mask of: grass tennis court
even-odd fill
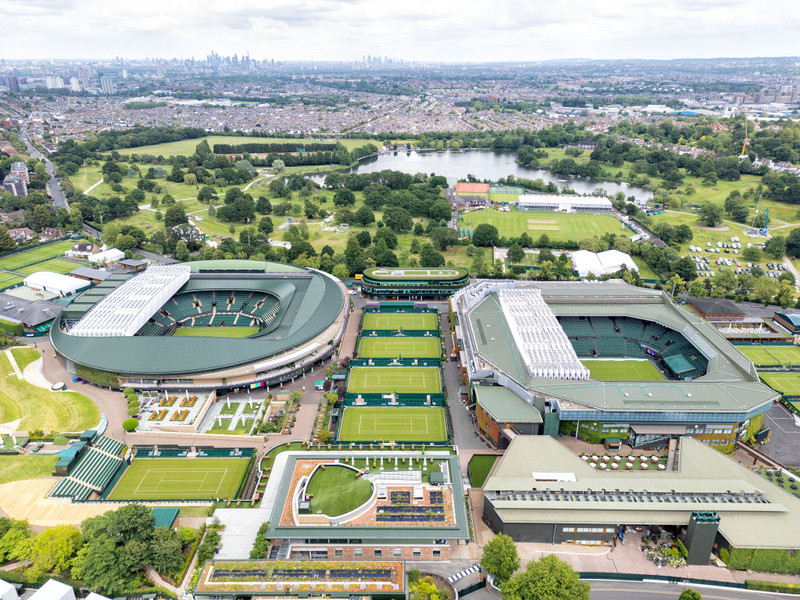
[[[509,212],[501,212],[491,207],[484,210],[465,213],[458,227],[473,230],[480,224],[487,223],[496,226],[501,236],[517,237],[526,232],[535,239],[542,234],[548,235],[551,240],[579,240],[595,235],[599,237],[606,233],[632,235],[631,230],[623,227],[620,221],[608,214],[564,213],[529,211],[520,211],[513,209]]]
[[[258,332],[260,328],[254,327],[179,327],[173,334],[174,336],[185,337],[214,337],[237,338],[245,338]]]
[[[347,393],[382,393],[387,394],[395,392],[402,393],[441,393],[441,386],[440,369],[436,367],[355,367],[350,370]]]
[[[800,348],[793,346],[776,346],[772,347],[760,346],[737,346],[735,347],[756,365],[777,365],[800,364]]]
[[[41,261],[60,256],[73,247],[73,242],[68,240],[58,242],[38,247],[26,251],[0,258],[0,270],[16,270],[22,267]]]
[[[162,458],[146,459],[134,459],[108,497],[109,500],[166,500],[197,499],[233,499],[245,475],[249,461],[247,458]]]
[[[444,409],[440,407],[426,408],[378,407],[348,407],[344,409],[339,435],[339,440],[356,442],[398,441],[410,442],[419,441],[447,441],[447,436]]]
[[[589,369],[591,378],[603,381],[654,381],[663,380],[664,378],[655,366],[649,360],[583,360],[582,363]]]
[[[439,330],[438,322],[436,313],[366,313],[364,318],[363,329],[366,330]]]
[[[18,275],[12,273],[4,272],[0,272],[0,288],[6,288],[20,283],[25,279]]]
[[[788,396],[800,396],[800,374],[794,373],[760,373],[759,375],[763,382],[781,394]]]
[[[56,258],[18,269],[17,272],[25,275],[29,275],[36,272],[47,271],[62,274],[67,274],[84,265],[73,262],[57,258]]]
[[[362,338],[359,347],[359,358],[435,358],[441,356],[441,344],[439,338],[382,337],[380,338]]]

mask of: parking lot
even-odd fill
[[[763,248],[763,244],[756,244],[749,242],[743,247],[737,236],[732,236],[730,242],[718,242],[714,246],[710,241],[704,246],[689,245],[690,257],[696,264],[696,270],[703,276],[715,277],[717,273],[728,269],[736,274],[748,273],[757,276],[765,275],[777,279],[785,272],[788,272],[786,265],[780,262],[754,262],[745,260],[744,253],[748,248],[755,248],[760,252]]]

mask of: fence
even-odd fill
[[[349,365],[351,367],[386,366],[411,367],[439,367],[443,364],[440,356],[435,358],[404,358],[400,359],[388,358],[355,358],[350,360]]]
[[[435,407],[441,407],[445,406],[446,395],[443,393],[421,394],[408,393],[404,394],[397,394],[393,404],[393,398],[388,395],[363,393],[359,394],[353,393],[348,393],[344,395],[343,406],[361,406],[368,407],[377,406],[422,407],[428,406]]]
[[[652,580],[663,581],[669,583],[688,583],[702,585],[708,585],[744,589],[746,586],[742,583],[714,580],[657,575],[629,573],[607,572],[579,572],[579,575],[582,580],[603,580],[636,581]]]

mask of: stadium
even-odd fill
[[[476,410],[479,429],[497,445],[506,446],[516,433],[528,433],[531,426],[554,437],[559,433],[577,434],[594,443],[610,438],[623,439],[636,448],[665,445],[671,437],[690,434],[708,445],[726,449],[760,425],[761,416],[779,395],[759,381],[754,365],[709,324],[677,306],[662,292],[631,286],[618,281],[521,283],[510,281],[480,281],[454,295],[451,301],[456,322],[455,331],[463,371],[469,378],[472,398],[478,399]],[[537,409],[524,425],[518,420],[520,399]],[[484,386],[502,386],[514,394],[480,394]]]
[[[56,351],[67,359],[67,368],[80,378],[108,387],[187,389],[229,389],[246,386],[252,388],[279,383],[307,371],[311,366],[333,354],[345,330],[348,312],[347,291],[339,280],[321,271],[262,261],[233,260],[229,261],[201,261],[185,264],[152,266],[139,274],[116,274],[75,298],[51,329],[51,340]]]

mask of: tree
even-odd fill
[[[428,209],[428,216],[433,220],[439,221],[442,220],[448,221],[452,216],[452,209],[447,200],[441,198],[435,201]]]
[[[350,273],[347,267],[343,262],[339,264],[335,265],[332,271],[332,275],[340,279],[344,279],[349,277]]]
[[[207,185],[200,189],[198,193],[197,200],[204,203],[210,203],[217,196],[215,188]]]
[[[800,228],[796,228],[791,231],[788,236],[786,242],[786,250],[789,255],[796,258],[800,256]]]
[[[17,245],[8,233],[7,228],[0,226],[0,252],[4,252],[16,249]]]
[[[753,293],[757,300],[767,306],[776,292],[778,284],[774,279],[766,276],[761,276],[756,280]]]
[[[436,247],[441,251],[445,251],[449,246],[457,244],[458,240],[458,236],[457,231],[449,227],[438,227],[431,232],[431,240]]]
[[[131,432],[135,431],[139,423],[137,419],[133,418],[130,418],[123,421],[123,429],[127,432]]]
[[[697,271],[695,262],[688,257],[683,257],[673,263],[671,271],[685,281],[693,281],[697,276]]]
[[[256,212],[263,214],[271,214],[273,210],[272,205],[268,198],[260,196],[257,201],[255,207]]]
[[[360,232],[355,236],[362,248],[368,248],[372,243],[372,238],[369,231],[365,230]]]
[[[53,528],[47,529],[35,537],[32,541],[28,558],[32,563],[25,573],[36,579],[47,573],[61,573],[69,570],[74,557],[81,545],[80,531],[71,525],[60,525]]]
[[[434,580],[429,576],[418,578],[409,584],[410,600],[449,600],[449,596],[447,592],[438,589],[435,584]]]
[[[362,226],[366,226],[370,224],[375,222],[375,216],[372,210],[365,206],[361,206],[354,214],[353,219],[354,224]]]
[[[170,229],[175,226],[184,223],[188,223],[188,219],[181,204],[177,204],[169,207],[164,214],[164,222],[165,228]]]
[[[259,221],[258,226],[259,230],[267,236],[274,231],[274,225],[272,219],[269,217],[262,217]]]
[[[333,200],[334,205],[339,206],[350,206],[354,205],[356,200],[355,195],[353,191],[347,188],[341,188],[336,191],[334,195]]]
[[[708,227],[714,227],[720,223],[721,223],[723,214],[722,208],[717,205],[710,202],[707,202],[701,207],[700,214],[701,221]]]
[[[524,250],[519,244],[516,243],[509,246],[508,253],[507,257],[509,262],[517,264],[521,263],[523,260],[525,255]]]
[[[776,235],[767,241],[764,246],[764,252],[771,257],[777,260],[782,259],[782,258],[786,252],[787,246],[787,240],[784,236]]]
[[[676,273],[671,276],[669,280],[665,284],[664,290],[672,294],[677,295],[683,292],[685,288],[685,281],[680,275]]]
[[[277,173],[283,171],[285,168],[285,162],[281,159],[274,159],[272,163],[272,169]]]
[[[703,600],[702,595],[694,589],[690,588],[685,588],[681,593],[678,598],[678,600]]]
[[[494,538],[484,545],[481,560],[481,566],[489,573],[493,575],[502,582],[510,579],[513,574],[520,566],[520,562],[518,552],[515,544],[513,540],[510,536],[503,534],[498,534]]]
[[[413,226],[413,220],[411,215],[405,208],[394,206],[386,208],[383,214],[383,221],[386,226],[387,227],[396,232],[410,231]]]
[[[496,227],[490,224],[483,223],[477,226],[473,233],[472,241],[475,246],[486,247],[495,246],[499,244],[499,233]]]
[[[396,235],[388,228],[384,227],[379,229],[374,235],[373,242],[377,244],[379,241],[383,240],[386,244],[389,249],[396,249],[398,246],[398,240]]]
[[[761,259],[761,251],[758,247],[754,246],[750,246],[749,248],[745,248],[742,253],[743,258],[748,261],[755,262],[759,262]]]
[[[179,261],[183,262],[188,260],[190,254],[186,242],[182,240],[179,240],[176,245],[174,253],[175,258]]]
[[[419,262],[421,267],[430,268],[442,267],[445,263],[445,259],[443,255],[435,249],[432,244],[427,243],[422,246],[420,253],[420,257]]]
[[[179,571],[182,564],[182,553],[183,545],[180,537],[178,533],[166,527],[159,527],[154,530],[151,546],[150,559],[150,563],[159,573],[166,574],[173,574]]]
[[[502,587],[502,594],[503,600],[590,600],[590,583],[580,580],[579,576],[570,565],[553,555],[546,555],[539,560],[529,562],[525,571],[507,581]]]

